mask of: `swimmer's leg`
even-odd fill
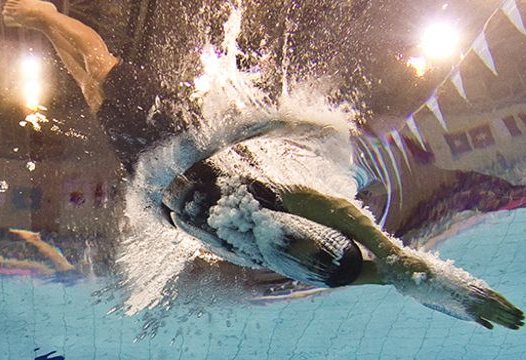
[[[58,12],[55,6],[49,2],[38,0],[9,0],[4,4],[3,15],[8,24],[22,26],[40,31],[48,37],[67,68],[81,88],[88,104],[94,112],[98,110],[104,99],[102,89],[102,85],[108,73],[118,63],[118,59],[110,53],[102,38],[91,28],[77,20]]]
[[[56,249],[52,246],[48,244],[41,239],[40,234],[33,232],[25,230],[14,229],[10,229],[10,232],[22,238],[23,240],[37,248],[40,253],[50,260],[59,271],[64,272],[70,271],[76,268]]]
[[[377,273],[382,282],[393,284],[402,293],[412,296],[424,305],[461,319],[474,321],[489,329],[493,328],[492,322],[511,329],[518,329],[524,325],[524,313],[499,294],[488,287],[481,281],[472,277],[463,270],[446,263],[431,255],[407,248],[386,234],[359,208],[347,200],[323,195],[309,188],[294,187],[281,190],[283,204],[289,212],[338,230],[346,236],[359,242],[370,250],[376,256]]]

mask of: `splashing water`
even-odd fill
[[[276,104],[271,103],[267,94],[257,86],[260,75],[257,68],[242,72],[237,68],[236,57],[240,52],[236,40],[240,32],[242,11],[234,9],[224,27],[225,37],[220,50],[209,44],[203,48],[201,58],[204,73],[194,81],[195,91],[191,98],[200,104],[202,119],[198,129],[191,129],[181,136],[167,140],[157,148],[143,156],[138,163],[136,177],[127,185],[126,202],[126,214],[131,226],[122,245],[118,261],[130,291],[127,307],[129,314],[157,305],[162,299],[163,290],[170,281],[175,281],[203,250],[200,242],[180,231],[176,230],[159,216],[162,192],[171,181],[195,163],[234,143],[251,138],[255,135],[262,134],[258,138],[244,142],[261,165],[258,175],[282,184],[302,184],[321,189],[327,193],[353,199],[358,187],[350,166],[351,145],[349,141],[349,131],[354,130],[352,120],[355,114],[349,104],[331,105],[325,96],[306,82],[283,92]],[[251,170],[231,148],[222,153],[221,159],[226,167],[243,167],[245,172]],[[177,287],[169,296],[176,296]]]

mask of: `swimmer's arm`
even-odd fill
[[[34,261],[30,261],[14,259],[7,259],[0,256],[0,267],[11,269],[30,270],[42,275],[51,275],[55,273],[55,271],[43,264]]]
[[[10,229],[10,232],[21,237],[27,242],[31,244],[37,248],[39,252],[53,263],[53,264],[59,271],[64,272],[70,271],[75,269],[73,265],[56,249],[52,246],[43,241],[38,233],[33,232],[25,230],[15,229]]]
[[[344,199],[333,198],[318,193],[310,189],[300,188],[288,189],[282,193],[282,201],[287,210],[292,213],[332,228],[336,229],[349,238],[354,240],[362,244],[378,258],[385,258],[390,255],[400,255],[402,251],[401,246],[390,240],[388,236],[366,215],[355,205]]]

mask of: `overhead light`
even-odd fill
[[[456,28],[452,24],[445,21],[431,23],[424,31],[420,41],[420,47],[422,48],[424,56],[430,60],[441,60],[450,58],[458,52],[459,40],[459,34]]]

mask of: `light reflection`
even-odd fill
[[[33,111],[37,111],[40,104],[40,100],[42,91],[41,80],[41,64],[40,59],[33,55],[28,55],[21,61],[21,66],[23,85],[23,93],[26,107]]]
[[[423,77],[425,75],[429,68],[427,60],[422,56],[413,56],[415,57],[410,57],[406,64],[407,64],[407,66],[411,67],[415,70],[415,74],[419,77]]]
[[[24,120],[19,122],[20,126],[24,127],[28,124],[32,124],[33,130],[38,131],[42,130],[41,129],[41,123],[45,123],[49,122],[46,116],[43,114],[39,112],[35,112],[28,114]],[[45,107],[40,109],[45,110]]]
[[[29,122],[35,131],[40,131],[41,127],[40,124],[48,121],[46,117],[42,112],[48,109],[41,105],[41,99],[43,90],[42,81],[42,65],[40,59],[32,54],[23,58],[21,62],[22,84],[23,95],[25,103],[25,107],[31,111],[24,120],[20,122],[20,126],[26,126]]]
[[[6,193],[9,188],[9,183],[8,185],[7,181],[3,180],[1,181],[0,182],[0,193]]]

